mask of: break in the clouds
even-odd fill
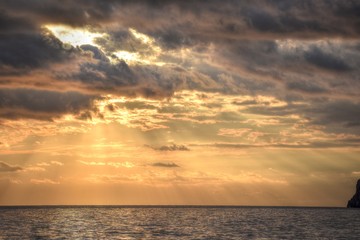
[[[67,181],[86,183],[134,183],[146,186],[156,183],[162,186],[173,183],[206,185],[209,181],[220,188],[210,192],[224,191],[240,184],[270,184],[275,190],[281,184],[300,189],[314,184],[314,192],[323,187],[322,183],[334,181],[345,182],[353,178],[359,153],[356,149],[360,146],[360,40],[359,1],[343,0],[244,1],[240,0],[206,1],[157,0],[153,1],[108,0],[51,1],[31,0],[0,1],[0,160],[4,157],[11,165],[1,162],[1,172],[12,172],[36,166],[40,162],[67,162],[61,167],[52,165],[34,177],[33,171],[19,171],[19,179],[8,178],[9,182],[42,185],[51,184],[60,187]],[[261,186],[253,191],[244,191],[244,195],[260,194]],[[285,195],[279,194],[273,200],[286,199]],[[193,199],[212,199],[206,195]],[[326,170],[319,168],[322,160]]]

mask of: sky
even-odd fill
[[[251,1],[233,0],[147,0],[132,1],[128,0],[14,0],[0,2],[0,205],[105,204],[145,205],[150,204],[307,206],[345,206],[355,191],[355,184],[360,175],[360,2],[355,0],[255,0]]]

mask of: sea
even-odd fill
[[[360,239],[360,209],[331,208],[285,207],[252,207],[196,206],[37,206],[23,207],[0,207],[0,239],[348,239]]]

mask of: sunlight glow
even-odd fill
[[[125,51],[116,51],[118,52],[114,52],[114,56],[115,55],[119,58],[127,62],[127,63],[143,61],[140,58],[138,53],[131,52]]]
[[[131,28],[129,30],[134,37],[140,40],[144,43],[146,44],[150,44],[154,42],[154,41],[155,40],[150,37],[142,33],[136,31],[135,29]]]
[[[94,41],[95,38],[104,36],[104,34],[92,32],[86,29],[78,28],[73,28],[68,26],[60,25],[45,25],[44,27],[51,31],[54,35],[62,41],[62,42],[70,44],[74,46],[79,46],[87,44],[95,45],[97,46]]]
[[[88,29],[84,28],[74,28],[69,26],[61,25],[44,25],[43,27],[47,29],[53,33],[56,37],[64,43],[69,44],[75,47],[87,44],[89,44],[97,47],[101,50],[115,63],[118,61],[111,58],[110,55],[113,54],[118,58],[125,61],[129,64],[143,64],[147,65],[151,64],[154,65],[161,66],[165,64],[164,62],[159,62],[158,58],[162,52],[161,48],[155,43],[155,39],[152,38],[131,28],[129,30],[133,37],[140,41],[144,48],[140,49],[136,49],[132,52],[120,49],[111,53],[106,53],[103,48],[94,41],[97,38],[104,37],[108,34],[105,33],[93,32]]]

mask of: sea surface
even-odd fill
[[[88,206],[48,206],[44,207],[0,207],[0,239],[360,239],[360,209],[332,208],[303,208],[281,207],[153,207]]]

